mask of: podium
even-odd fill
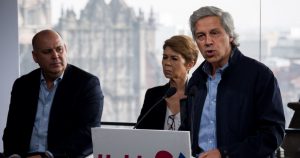
[[[133,129],[101,128],[92,128],[93,152],[94,158],[190,158],[191,154],[190,135],[188,131],[179,131],[157,130]]]

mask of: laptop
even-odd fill
[[[180,131],[158,130],[132,129],[106,128],[96,127],[98,128],[92,128],[93,154],[93,158],[189,158],[193,156],[191,156],[190,133],[187,131]]]

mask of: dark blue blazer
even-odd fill
[[[56,157],[60,156],[65,157],[84,157],[92,153],[91,127],[95,127],[100,126],[101,117],[103,108],[103,96],[100,85],[99,79],[95,76],[69,64],[66,69],[63,77],[57,88],[53,101],[49,119],[48,134],[48,150],[53,153]],[[25,156],[28,152],[37,109],[40,85],[40,81],[41,69],[36,69],[30,73],[19,78],[15,81],[12,89],[10,105],[8,115],[7,122],[3,137],[5,155],[18,154]]]
[[[222,78],[218,86],[216,105],[216,116],[217,148],[221,151],[222,157],[239,158],[269,158],[274,157],[274,151],[281,145],[284,136],[285,120],[280,92],[277,81],[271,70],[261,63],[245,56],[235,47],[232,57],[229,60],[229,65],[222,74]],[[191,135],[192,147],[193,155],[199,154],[202,150],[198,145],[198,135],[200,128],[201,115],[207,93],[207,88],[206,84],[208,75],[202,70],[203,62],[194,72],[189,82],[186,92],[187,96],[186,105],[182,106],[181,113],[182,122],[180,130],[189,130]]]
[[[165,99],[163,100],[153,108],[144,118],[136,128],[139,129],[154,129],[163,130],[164,128],[165,119],[166,113],[167,108]],[[145,94],[145,97],[143,105],[139,116],[137,121],[138,123],[148,110],[161,99],[166,93],[170,86],[171,85],[167,84],[166,85],[154,87],[147,90]]]

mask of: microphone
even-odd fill
[[[165,94],[162,99],[168,98],[174,95],[177,91],[178,90],[174,87],[170,87]]]
[[[46,151],[45,153],[45,157],[48,158],[54,158],[53,154],[49,151]]]
[[[168,98],[175,94],[177,90],[175,87],[170,87],[162,98],[155,103],[143,116],[135,125],[133,128],[133,129],[137,129],[136,128],[144,119],[154,108],[155,107],[163,100],[166,98]]]
[[[195,104],[194,99],[195,99],[197,88],[197,87],[195,86],[191,87],[191,88],[188,94],[190,96],[190,100],[187,102],[191,102],[187,104],[191,104],[191,111],[190,122],[191,120],[190,129],[191,129],[190,133],[191,141],[192,141],[195,139],[193,138],[194,134],[193,136],[194,130],[194,121],[195,107],[194,108]]]
[[[14,155],[11,155],[7,158],[21,158],[21,156],[17,154],[12,154]]]
[[[41,156],[41,158],[54,158],[53,154],[49,151],[44,152],[46,153],[42,153],[35,155],[32,156]],[[13,154],[8,157],[9,158],[23,158],[18,154]],[[2,158],[1,155],[0,156]]]

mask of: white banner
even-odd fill
[[[94,158],[190,158],[191,152],[189,131],[179,131],[157,130],[129,129],[120,129],[98,128],[92,128],[93,152]]]

